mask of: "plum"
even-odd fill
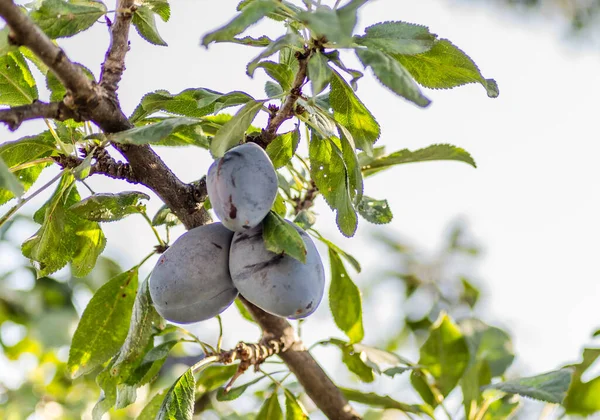
[[[263,149],[254,143],[247,143],[230,149],[222,158],[216,160],[209,169],[207,177],[207,189],[211,204],[216,214],[225,227],[233,231],[238,232],[254,228],[264,219],[272,207],[276,197],[278,186],[278,179],[272,163]]]
[[[238,292],[232,282],[228,266],[229,254],[233,233],[220,223],[214,223],[195,228],[185,233],[179,238],[162,254],[152,272],[149,282],[150,293],[157,312],[167,320],[179,323],[191,323],[210,319],[228,308],[237,296]]]
[[[299,227],[288,221],[300,234],[305,244],[307,252],[305,264],[287,255],[274,253],[266,249],[262,236],[262,225],[245,232],[235,232],[230,251],[230,272],[234,284],[244,298],[265,311],[275,315],[294,319],[303,318],[313,313],[317,308],[323,296],[325,280],[323,264],[316,248],[310,237]]]

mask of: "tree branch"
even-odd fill
[[[24,121],[41,118],[52,119],[60,121],[64,121],[69,119],[73,119],[77,121],[82,121],[81,117],[74,111],[67,107],[63,101],[48,103],[37,101],[32,104],[14,107],[0,110],[0,122],[4,122],[8,127],[12,131],[16,130]]]

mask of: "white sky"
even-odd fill
[[[384,90],[369,74],[360,81],[358,94],[384,128],[380,143],[390,150],[421,148],[433,143],[451,143],[467,149],[478,163],[478,170],[458,162],[426,163],[396,167],[366,181],[366,195],[388,199],[395,216],[389,227],[427,250],[435,250],[449,221],[461,215],[486,251],[478,273],[486,293],[484,319],[508,328],[512,333],[519,361],[526,373],[538,373],[577,359],[583,346],[599,323],[600,273],[599,262],[600,212],[596,180],[600,179],[600,146],[597,141],[597,99],[600,95],[600,56],[597,51],[578,49],[562,41],[564,33],[557,26],[541,21],[524,22],[505,10],[443,1],[414,1],[376,0],[364,8],[359,27],[386,20],[401,20],[428,25],[431,31],[452,41],[475,60],[485,77],[497,79],[501,97],[489,100],[480,84],[445,91],[425,91],[433,103],[424,111]],[[126,74],[121,84],[120,97],[127,114],[131,112],[145,92],[165,88],[174,93],[188,87],[209,87],[220,91],[244,90],[257,97],[264,97],[261,69],[253,81],[245,75],[245,65],[259,50],[227,44],[213,45],[207,50],[198,46],[201,35],[230,19],[238,1],[179,0],[172,3],[172,21],[159,27],[170,48],[152,46],[133,33]],[[104,225],[109,243],[108,254],[130,266],[147,254],[155,239],[141,218],[131,218],[124,222]],[[358,256],[368,272],[380,265],[381,251],[372,246],[371,227],[363,220],[355,238],[347,241],[335,230],[331,213],[321,202],[318,209],[322,216],[317,226],[326,236]],[[71,58],[90,67],[97,76],[108,40],[106,27],[99,25],[74,39],[61,41]],[[211,161],[207,151],[163,148],[158,152],[183,180],[190,181],[202,177]],[[339,333],[328,320],[325,302],[316,318],[304,327],[309,342]],[[91,183],[97,191],[138,188],[94,176]],[[240,339],[256,339],[256,331],[232,325],[231,344]],[[32,133],[41,125],[29,122],[18,135]],[[3,140],[18,137],[2,128],[0,134]],[[155,199],[149,206],[151,215],[160,204]],[[326,327],[310,331],[317,319]],[[23,240],[33,232],[20,232]],[[212,323],[204,328],[215,331]],[[25,208],[34,212],[35,204]],[[278,26],[268,25],[269,32]]]

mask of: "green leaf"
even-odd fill
[[[285,420],[302,420],[309,419],[303,407],[294,395],[286,388],[284,388],[285,399],[286,403],[286,413]]]
[[[134,388],[137,388],[150,382],[159,374],[161,368],[166,360],[171,349],[181,341],[179,340],[173,340],[164,342],[153,348],[144,355],[143,360],[133,360],[137,368],[129,374],[130,369],[127,366],[128,376],[126,380],[126,384]],[[139,353],[136,357],[140,357]],[[123,372],[121,376],[125,376]]]
[[[254,119],[263,106],[264,101],[260,101],[252,100],[245,104],[235,115],[231,120],[224,124],[216,134],[211,142],[211,153],[215,159],[223,156],[227,150],[241,143],[244,139],[244,135]]]
[[[514,355],[512,342],[510,336],[504,331],[498,328],[490,326],[475,318],[467,318],[459,321],[459,326],[467,341],[472,362],[481,361],[488,363],[492,377],[497,377],[503,375],[514,360]]]
[[[38,93],[35,80],[32,75],[28,65],[23,56],[19,51],[14,51],[0,57],[0,105],[16,106],[29,104],[38,98]]]
[[[190,368],[177,380],[167,393],[155,420],[192,420],[195,400],[195,381],[193,373]]]
[[[366,161],[361,170],[366,177],[394,165],[409,163],[442,160],[451,160],[464,162],[476,168],[476,164],[470,154],[462,148],[447,144],[435,144],[422,149],[412,151],[405,149],[394,152],[389,155]]]
[[[343,258],[352,265],[355,270],[359,273],[361,272],[361,267],[359,261],[351,255],[347,253],[336,245],[324,237],[318,232],[313,230],[313,232],[317,234],[318,239],[328,246],[332,251],[336,253]]]
[[[313,97],[316,96],[324,90],[330,82],[333,72],[328,64],[328,59],[321,52],[315,52],[310,58],[308,64],[308,71],[307,75],[311,83]]]
[[[485,385],[491,383],[492,376],[490,371],[489,364],[484,360],[478,360],[471,364],[467,369],[460,380],[460,385],[463,396],[463,405],[466,414],[466,418],[471,418],[473,409],[474,409],[481,404],[483,400],[481,391]]]
[[[180,221],[170,208],[165,204],[159,209],[155,215],[152,220],[152,226],[157,226],[166,225],[167,227],[171,227],[180,224]]]
[[[418,364],[426,369],[430,373],[434,380],[434,385],[445,398],[454,389],[465,370],[469,362],[469,351],[466,340],[457,325],[446,315],[442,314],[432,326],[428,337],[420,349],[420,358]],[[421,389],[417,389],[426,402],[433,406],[436,401],[430,401],[426,394],[424,395]],[[414,372],[411,378],[414,386],[417,376]]]
[[[284,198],[282,197],[281,193],[278,193],[277,195],[274,203],[272,209],[275,213],[283,218],[285,218],[285,217],[287,213],[287,209]]]
[[[62,0],[44,0],[40,8],[31,12],[30,17],[40,28],[49,37],[53,39],[64,37],[70,37],[89,28],[100,18],[105,15],[107,11],[106,7],[102,2],[91,0],[70,2]]]
[[[421,107],[426,107],[432,102],[424,96],[411,75],[401,64],[392,57],[386,54],[376,50],[356,49],[356,54],[365,67],[370,67],[378,80],[396,94],[403,97]]]
[[[236,399],[242,395],[247,389],[249,387],[255,384],[268,376],[264,375],[259,377],[240,386],[232,388],[227,392],[224,391],[224,388],[220,388],[217,393],[216,397],[218,401],[231,401]]]
[[[147,194],[135,191],[127,191],[114,194],[112,193],[103,193],[95,194],[71,206],[69,210],[80,217],[93,221],[100,222],[110,222],[120,220],[129,215],[133,214],[140,213],[140,200],[149,200],[150,198]]]
[[[368,48],[377,49],[385,53],[392,54],[401,54],[410,55],[423,53],[431,49],[437,37],[435,34],[430,33],[426,26],[418,25],[399,21],[391,22],[378,23],[368,27],[365,30],[365,35],[355,37],[355,42]]]
[[[277,392],[273,392],[271,395],[263,404],[255,419],[256,420],[283,420],[283,414],[278,398]]]
[[[242,9],[240,13],[235,18],[225,25],[220,28],[205,35],[202,40],[202,45],[207,46],[213,42],[225,42],[230,41],[237,35],[241,33],[250,26],[262,19],[268,14],[276,10],[277,6],[276,2],[272,0],[255,0]]]
[[[497,83],[492,79],[485,79],[472,59],[448,40],[442,39],[434,43],[430,50],[422,54],[414,55],[406,55],[394,54],[394,58],[411,74],[418,83],[425,87],[436,89],[447,89],[471,83],[480,83],[486,90],[488,96],[495,99],[499,94]]]
[[[102,390],[100,397],[93,409],[92,414],[93,420],[102,420],[102,417],[113,407],[114,407],[117,401],[117,382],[115,378],[110,375],[109,370],[112,365],[112,360],[96,377],[96,382]]]
[[[256,322],[248,310],[244,305],[239,299],[235,299],[235,304],[242,317],[248,321],[253,323],[257,323]]]
[[[25,192],[23,185],[19,181],[17,177],[12,173],[6,164],[0,156],[0,190],[6,190],[15,196],[21,196]]]
[[[299,129],[297,127],[296,129],[279,135],[267,146],[266,151],[275,168],[278,169],[288,164],[292,158],[298,146],[300,137]]]
[[[177,147],[184,146],[194,146],[209,149],[210,145],[207,131],[212,131],[213,121],[208,120],[209,117],[205,117],[200,121],[194,124],[186,125],[181,125],[174,128],[172,132],[155,144],[157,146]],[[140,126],[157,123],[169,118],[161,117],[155,117],[153,118],[149,118],[139,121],[137,125]],[[221,117],[225,115],[220,115]]]
[[[233,38],[228,41],[229,42],[248,46],[257,47],[266,47],[275,42],[275,40],[271,39],[268,36],[264,35],[257,38],[251,36],[247,36],[240,38]]]
[[[168,22],[170,18],[171,14],[170,6],[167,0],[143,0],[142,3],[149,8],[161,18],[164,22]]]
[[[352,345],[353,352],[359,355],[361,360],[378,374],[385,374],[389,376],[393,376],[413,368],[412,363],[394,353],[388,351],[358,343]]]
[[[343,7],[334,10],[327,6],[322,5],[310,12],[302,12],[297,15],[308,27],[314,34],[316,38],[325,37],[327,41],[334,42],[340,46],[348,46],[352,41],[352,34],[357,21],[357,9],[367,2],[367,0],[352,0]]]
[[[162,390],[152,397],[152,398],[146,405],[136,418],[136,420],[154,420],[159,412],[163,402],[165,398],[165,390]]]
[[[147,41],[155,45],[164,46],[168,45],[160,35],[156,26],[155,13],[151,8],[143,5],[138,7],[133,15],[132,23],[141,37]]]
[[[473,309],[476,305],[479,300],[480,292],[478,288],[476,287],[464,277],[461,277],[461,282],[463,289],[460,296],[460,300],[465,303],[469,305],[469,307]]]
[[[127,336],[127,332],[138,285],[138,270],[134,268],[115,277],[102,286],[93,296],[83,313],[73,337],[67,366],[67,370],[72,379],[92,370],[106,361],[118,351]]]
[[[364,336],[364,332],[362,320],[362,304],[360,291],[350,278],[338,254],[330,248],[329,253],[331,269],[331,283],[329,291],[329,302],[333,317],[336,324],[348,337],[352,343],[361,342]]]
[[[514,419],[515,413],[521,405],[518,397],[512,396],[506,396],[490,404],[484,415],[482,420],[491,420],[510,419]]]
[[[80,218],[68,210],[70,206],[79,201],[80,197],[75,187],[73,175],[67,174],[63,175],[54,194],[34,215],[34,220],[42,225],[36,233],[22,244],[22,254],[37,263],[36,267],[39,277],[45,276],[58,270],[66,265],[69,261],[73,261],[73,274],[79,276],[86,275],[93,267],[97,258],[104,248],[105,244],[105,239],[98,224]]]
[[[62,101],[67,91],[63,84],[60,81],[53,72],[50,71],[46,73],[46,85],[50,92],[50,101]],[[93,81],[95,81],[95,78],[91,70],[81,64],[77,64],[88,78]]]
[[[274,98],[283,94],[283,90],[280,85],[271,81],[266,81],[265,84],[264,91],[268,98]]]
[[[517,379],[488,385],[485,389],[496,389],[508,394],[515,394],[551,403],[561,404],[565,398],[570,385],[573,374],[573,369],[562,369],[530,377]]]
[[[334,142],[327,138],[319,138],[314,132],[309,147],[309,153],[312,177],[329,206],[336,211],[336,222],[341,232],[346,236],[350,237],[355,233],[357,226],[357,214],[352,204],[352,200],[350,195],[348,175],[346,169],[343,157],[342,152]]]
[[[111,375],[118,378],[120,383],[127,382],[134,386],[136,383],[128,380],[137,367],[142,363],[142,356],[146,350],[152,343],[152,337],[154,328],[160,325],[162,320],[154,308],[150,294],[147,281],[145,281],[137,294],[133,308],[127,336],[118,355],[115,359],[112,367],[110,371]]]
[[[272,62],[273,61],[262,61],[256,65],[256,68],[263,68],[267,74],[279,84],[281,88],[281,94],[284,91],[289,91],[291,88],[294,76],[292,71],[290,67],[284,64]]]
[[[425,414],[433,418],[433,411],[428,407],[424,406],[412,405],[399,402],[388,396],[383,396],[373,393],[366,393],[356,390],[340,387],[341,391],[348,400],[353,401],[371,406],[384,408],[387,409],[394,409],[409,413],[420,414]]]
[[[377,200],[367,196],[363,196],[357,207],[359,214],[366,220],[375,224],[386,224],[392,221],[393,216],[387,200]]]
[[[199,394],[202,394],[216,390],[222,386],[237,372],[238,366],[236,365],[226,365],[222,366],[210,366],[201,371],[197,381],[197,389]]]
[[[583,352],[583,362],[566,367],[574,370],[572,381],[567,395],[563,403],[567,414],[575,414],[583,416],[588,416],[600,411],[600,375],[594,378],[585,382],[582,381],[582,375],[595,363],[600,356],[600,349],[596,348],[585,348]]]
[[[156,123],[132,128],[127,130],[112,134],[110,138],[111,141],[124,144],[133,144],[137,145],[159,143],[173,133],[178,127],[183,126],[197,124],[199,121],[195,119],[184,117],[165,118],[161,121]]]
[[[288,222],[271,210],[263,221],[263,237],[266,249],[276,254],[280,254],[284,253],[301,262],[306,264],[306,256],[307,252],[305,244],[299,233],[290,222]]]
[[[348,130],[351,134],[357,147],[365,151],[372,151],[372,144],[376,142],[380,135],[380,127],[373,116],[355,94],[353,90],[338,73],[334,71],[331,83],[331,91],[329,97],[331,106],[334,112],[334,119]]]
[[[198,88],[196,89],[187,89],[176,94],[172,94],[165,90],[160,90],[146,94],[142,99],[129,119],[134,123],[153,113],[161,111],[179,115],[198,118],[210,114],[217,112],[227,107],[244,104],[253,98],[242,92],[232,92],[225,94],[209,89]]]
[[[294,32],[288,32],[286,35],[282,36],[269,45],[247,65],[247,74],[252,78],[257,67],[260,67],[260,61],[287,47],[293,46],[300,48],[303,44],[302,38]],[[290,66],[289,66],[284,63],[279,63],[280,65],[290,69],[291,76],[289,82],[289,87],[284,90],[288,90],[291,86],[291,83],[293,79],[293,72]]]

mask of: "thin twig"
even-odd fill
[[[45,118],[61,121],[72,119],[80,121],[81,117],[74,111],[67,107],[64,102],[54,102],[48,103],[37,101],[31,104],[4,109],[0,109],[0,121],[6,124],[11,131],[14,131],[25,121],[34,119]]]

